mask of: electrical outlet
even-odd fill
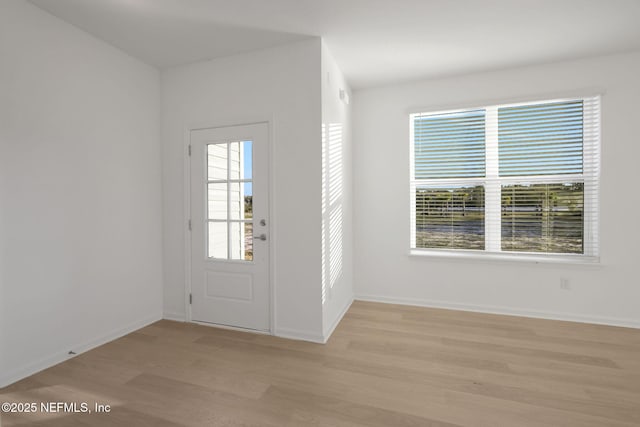
[[[568,278],[560,278],[560,288],[564,290],[571,290],[571,287],[570,282]]]

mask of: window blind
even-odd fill
[[[485,114],[484,110],[451,113],[428,115],[415,115],[414,120],[414,141],[415,177],[419,179],[436,178],[480,177],[485,175]]]
[[[517,251],[551,253],[580,254],[584,252],[584,185],[580,183],[558,184],[509,185],[502,186],[501,195],[501,247],[503,251]]]
[[[511,176],[583,173],[583,100],[565,102],[527,105],[498,108],[499,167],[501,176]]]
[[[485,220],[484,205],[484,186],[474,186],[473,187],[441,188],[418,187],[416,193],[416,238],[418,247],[457,249],[474,249],[483,250],[485,245],[484,224]]]

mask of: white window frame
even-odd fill
[[[495,102],[455,109],[425,109],[409,113],[410,136],[409,140],[410,178],[409,186],[410,194],[410,226],[409,255],[434,256],[456,258],[471,258],[559,263],[596,264],[600,263],[599,242],[599,188],[601,155],[600,151],[601,139],[601,93],[582,96],[536,98],[515,102]],[[571,101],[577,100],[595,100],[593,126],[584,125],[590,135],[583,140],[583,174],[499,177],[498,108]],[[561,183],[563,182],[579,182],[584,184],[584,211],[583,254],[567,254],[501,251],[501,186],[512,184],[530,184]],[[485,177],[432,179],[415,179],[415,169],[414,120],[417,115],[460,113],[480,109],[485,110]],[[485,250],[428,248],[416,248],[416,189],[420,186],[447,187],[448,186],[483,186],[485,195],[485,235],[493,238],[485,238]]]

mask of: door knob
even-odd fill
[[[267,240],[267,238],[266,234],[262,233],[264,234],[257,235],[253,235],[254,239],[265,241]]]

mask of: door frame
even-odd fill
[[[267,233],[269,237],[268,241],[269,259],[268,268],[269,272],[267,277],[269,292],[269,334],[275,335],[276,314],[275,303],[275,251],[276,229],[274,196],[275,190],[273,175],[275,169],[274,140],[274,115],[269,115],[235,118],[223,120],[216,120],[191,124],[184,127],[183,146],[183,168],[184,172],[183,181],[184,204],[183,209],[184,251],[185,281],[184,292],[185,318],[186,322],[218,327],[228,329],[233,329],[258,333],[262,332],[243,328],[199,322],[193,320],[190,298],[192,291],[192,257],[191,246],[192,240],[189,228],[189,221],[191,217],[191,157],[189,153],[189,146],[191,142],[191,132],[196,130],[213,129],[218,128],[262,124],[267,124],[268,146],[268,157],[267,161],[268,169],[268,188],[269,192],[268,203],[269,220]]]

